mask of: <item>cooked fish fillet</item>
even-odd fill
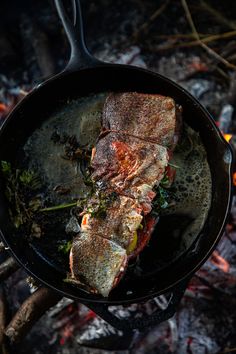
[[[108,129],[126,132],[135,135],[157,142],[160,145],[173,149],[178,141],[178,137],[181,124],[180,113],[180,109],[172,98],[155,94],[148,94],[133,92],[128,93],[113,93],[108,96],[105,102],[103,113],[103,128]]]
[[[125,195],[136,199],[142,205],[147,206],[149,211],[148,203],[150,204],[155,195],[152,189],[154,185],[158,185],[163,177],[169,158],[168,152],[166,148],[157,144],[141,141],[138,139],[133,139],[127,143],[123,141],[127,138],[121,134],[109,133],[98,142],[96,148],[96,152],[91,164],[94,170],[92,175],[92,179],[101,185],[105,185],[107,189],[117,192],[121,195]]]
[[[88,213],[84,215],[81,225],[81,229],[84,233],[95,234],[115,242],[126,250],[127,250],[130,244],[133,240],[135,232],[141,223],[143,218],[141,214],[142,209],[137,202],[133,199],[122,196],[117,196],[110,206],[106,208],[106,218],[99,218],[93,217]]]
[[[91,165],[93,169],[92,178],[96,188],[95,194],[86,204],[82,221],[80,234],[74,239],[70,254],[70,265],[72,277],[83,281],[104,296],[108,295],[121,278],[127,265],[127,259],[139,253],[148,241],[156,222],[149,214],[152,208],[152,201],[156,194],[153,190],[153,186],[158,186],[165,173],[170,155],[176,144],[180,133],[180,111],[172,98],[157,95],[134,93],[115,93],[109,95],[105,103],[103,114],[103,131],[92,155]],[[106,207],[106,214],[102,219],[93,215],[93,211],[99,204],[101,190],[108,200],[114,192],[117,198],[111,200]],[[141,222],[145,218],[144,230],[139,229]]]
[[[127,262],[127,257],[125,249],[118,245],[114,242],[97,235],[96,233],[87,233],[81,232],[73,241],[73,246],[70,252],[70,263],[72,274],[72,278],[80,279],[96,290],[105,297],[109,294],[121,272],[124,272]]]

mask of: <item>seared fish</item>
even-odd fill
[[[93,170],[92,177],[95,188],[95,194],[87,203],[84,209],[81,225],[81,232],[74,238],[70,254],[70,266],[72,278],[83,282],[105,297],[109,295],[110,291],[116,286],[122,277],[128,264],[129,259],[138,255],[150,238],[157,220],[151,216],[152,202],[155,196],[154,186],[158,186],[165,174],[170,156],[178,140],[181,128],[180,109],[172,98],[151,94],[129,93],[115,93],[108,96],[104,106],[102,122],[103,127],[100,137],[92,154],[91,165]],[[101,218],[93,212],[100,206],[102,196],[106,202],[105,215]]]

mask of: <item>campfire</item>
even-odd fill
[[[186,290],[176,314],[168,320],[152,328],[147,328],[141,332],[127,332],[115,329],[87,307],[75,301],[62,297],[57,293],[43,286],[25,273],[11,256],[3,243],[0,247],[0,352],[5,353],[68,353],[104,353],[108,350],[115,352],[119,350],[132,353],[179,353],[183,354],[220,353],[236,353],[236,340],[235,335],[236,317],[235,313],[236,273],[236,168],[233,174],[234,187],[231,212],[222,239],[211,256],[186,285]],[[192,1],[183,0],[175,4],[167,0],[157,3],[153,0],[146,3],[134,0],[127,3],[127,8],[120,2],[109,2],[83,3],[88,29],[88,45],[97,57],[108,62],[126,63],[154,70],[175,80],[194,95],[209,110],[226,139],[234,151],[236,147],[235,109],[236,105],[236,76],[235,43],[236,25],[234,21],[236,7],[232,3],[232,12],[223,6],[220,1],[200,1],[197,5]],[[0,9],[6,16],[0,34],[0,124],[2,124],[13,107],[31,90],[33,86],[61,69],[65,63],[69,51],[65,36],[62,32],[52,2],[36,2],[30,10],[23,1],[19,12],[10,9],[3,0]],[[158,309],[166,309],[171,295],[167,293],[144,303],[127,306],[112,306],[109,310],[119,318],[141,318],[146,314],[152,314]],[[17,21],[19,29],[11,28],[12,21]]]

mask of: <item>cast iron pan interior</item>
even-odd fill
[[[199,132],[206,149],[212,176],[213,187],[212,196],[212,202],[208,218],[203,229],[198,236],[196,241],[192,245],[182,256],[173,262],[168,261],[163,268],[155,267],[156,249],[158,242],[149,250],[151,259],[150,266],[140,279],[139,276],[122,280],[118,287],[112,291],[108,299],[88,293],[64,282],[65,272],[55,266],[55,262],[46,259],[40,249],[34,249],[23,239],[15,236],[8,217],[7,206],[2,186],[0,190],[0,213],[1,231],[4,241],[10,248],[16,258],[26,269],[30,273],[42,282],[60,292],[65,296],[78,299],[83,302],[128,303],[137,302],[159,294],[173,287],[177,282],[193,273],[207,258],[221,236],[230,202],[232,154],[228,144],[224,140],[207,112],[198,102],[179,86],[158,74],[146,70],[123,65],[102,64],[95,67],[62,74],[49,80],[32,91],[11,113],[0,132],[0,159],[15,162],[19,147],[23,146],[27,139],[38,126],[44,121],[68,99],[81,97],[98,92],[132,91],[167,95],[174,98],[177,103],[183,106],[183,119],[194,129]],[[172,240],[168,240],[165,251],[167,256],[169,253],[168,245]]]

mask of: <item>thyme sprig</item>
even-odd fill
[[[1,170],[4,178],[5,184],[5,194],[7,199],[9,203],[9,213],[15,227],[18,228],[22,225],[26,223],[33,218],[34,213],[41,207],[41,201],[40,197],[36,195],[37,191],[41,188],[41,183],[37,175],[33,171],[29,170],[24,170],[13,168],[10,162],[5,161],[1,161]]]
[[[38,211],[42,212],[47,212],[61,210],[74,207],[77,206],[78,206],[78,202],[74,202],[72,203],[62,204],[49,207],[43,208]]]
[[[72,246],[72,240],[70,240],[65,243],[58,246],[58,251],[63,252],[61,253],[67,254],[69,253]]]

